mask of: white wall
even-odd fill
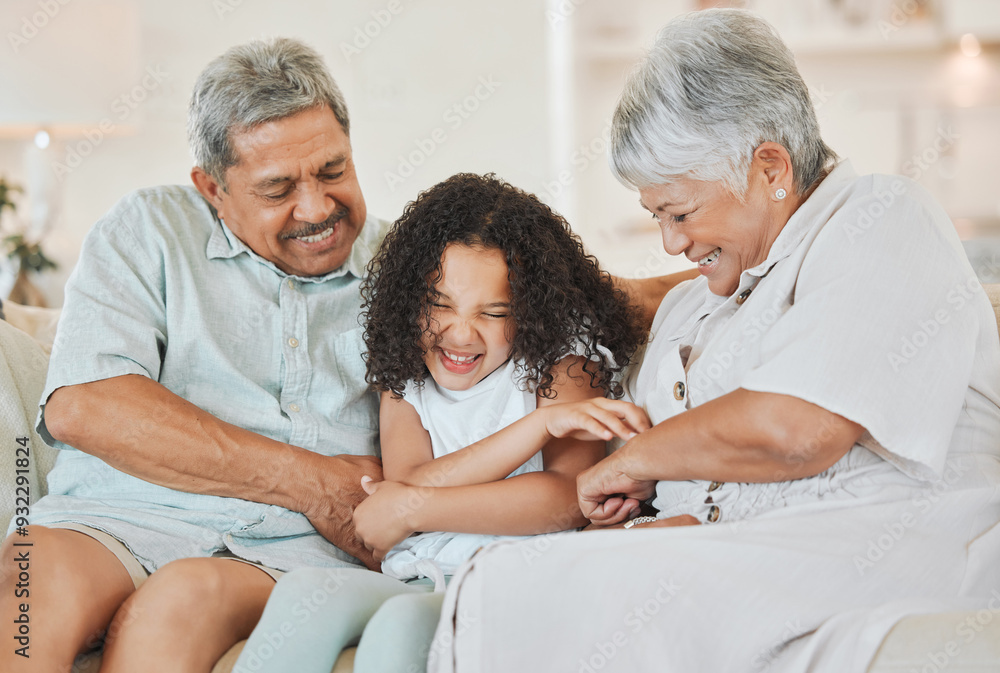
[[[352,144],[370,212],[393,220],[417,192],[458,171],[493,172],[523,188],[537,192],[548,174],[545,6],[535,0],[507,0],[502,3],[464,2],[460,0],[298,0],[287,2],[252,0],[74,0],[61,7],[26,44],[0,44],[0,73],[28,69],[43,60],[47,68],[71,69],[74,62],[134,36],[137,46],[133,79],[119,79],[121,91],[104,94],[104,113],[82,128],[97,127],[102,116],[115,123],[117,135],[105,138],[62,180],[63,208],[57,228],[46,238],[45,249],[63,265],[59,272],[46,274],[41,283],[55,305],[61,303],[61,287],[76,258],[82,238],[91,225],[123,194],[142,186],[187,182],[191,165],[184,130],[187,100],[195,78],[206,63],[230,46],[263,36],[294,36],[319,49],[345,94],[352,117]],[[58,5],[59,0],[28,0],[0,4],[2,34],[19,33],[44,1]],[[22,151],[27,141],[0,138],[0,175],[25,183]],[[135,36],[90,28],[93,12],[110,5],[119,15],[133,13]],[[123,121],[115,101],[139,84],[146,68],[153,68],[164,80],[153,85]],[[60,113],[71,120],[78,102],[70,95],[61,97]],[[0,94],[0,118],[15,105],[9,90]],[[24,86],[13,95],[37,97],[42,87]],[[67,141],[70,150],[90,141],[77,136]],[[101,82],[102,72],[91,72],[88,78]],[[73,44],[66,45],[66,34],[74,35]]]
[[[102,118],[113,120],[116,134],[104,138],[61,183],[62,213],[45,246],[63,269],[45,275],[42,284],[55,305],[86,231],[121,195],[140,186],[186,182],[191,163],[184,132],[187,98],[196,75],[206,63],[232,45],[260,36],[285,35],[301,38],[321,51],[345,93],[352,115],[352,141],[370,212],[393,219],[417,192],[458,171],[492,171],[560,208],[609,270],[626,275],[651,275],[688,267],[687,261],[668,258],[631,192],[615,182],[607,168],[603,135],[626,74],[663,23],[680,13],[711,2],[690,0],[313,0],[3,0],[0,11],[0,174],[24,183],[23,140],[5,139],[2,123],[9,111],[45,100],[58,119],[89,118],[78,131],[93,129]],[[959,138],[918,177],[946,206],[964,235],[972,236],[1000,222],[1000,20],[996,0],[938,0],[946,11],[927,24],[919,13],[893,14],[894,8],[921,5],[915,0],[873,0],[869,3],[833,3],[828,0],[748,0],[742,3],[772,19],[796,52],[805,79],[815,93],[821,125],[828,142],[862,171],[907,172],[907,160],[935,145],[941,125],[954,127]],[[976,60],[957,57],[957,35],[969,30],[980,31],[985,51]],[[130,96],[150,67],[165,77],[148,88],[122,118],[121,95]],[[60,8],[24,45],[11,43],[45,6]],[[866,21],[852,28],[827,12],[868,10]],[[54,74],[64,75],[59,86],[43,85]],[[480,84],[484,80],[499,84],[491,93]],[[81,65],[96,57],[104,59],[98,67]],[[83,141],[79,134],[67,141],[72,148]]]

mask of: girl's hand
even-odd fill
[[[413,487],[398,482],[386,481],[375,482],[368,475],[361,478],[361,486],[369,496],[354,509],[353,523],[358,536],[366,548],[372,551],[376,561],[381,562],[389,551],[397,544],[416,531],[410,522],[419,504],[420,496]]]
[[[609,441],[615,436],[628,440],[651,427],[651,423],[646,413],[642,408],[625,401],[595,397],[577,402],[554,404],[539,408],[536,412],[544,415],[546,432],[553,438],[570,438],[586,441]]]
[[[580,473],[577,479],[578,503],[583,514],[594,524],[600,526],[608,526],[624,522],[638,512],[640,502],[652,496],[655,491],[656,480],[646,480],[635,477],[626,446],[592,467]]]

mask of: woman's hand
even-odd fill
[[[552,438],[571,438],[584,441],[608,441],[617,436],[627,441],[651,427],[651,422],[643,409],[631,403],[619,400],[612,400],[601,397],[595,397],[581,401],[568,403],[554,404],[539,408],[536,412],[543,415],[546,431]]]
[[[644,479],[636,476],[637,466],[628,454],[626,446],[580,474],[577,479],[578,503],[583,514],[594,524],[600,526],[608,526],[624,522],[638,512],[641,502],[652,496],[655,490],[656,480]]]
[[[416,531],[411,523],[413,516],[420,504],[420,496],[415,488],[398,482],[386,481],[375,482],[368,475],[361,478],[361,486],[369,496],[355,508],[353,520],[356,533],[366,548],[372,552],[375,560],[380,563],[393,547]]]

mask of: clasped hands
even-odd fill
[[[571,438],[586,441],[610,441],[614,436],[625,440],[626,444],[616,452],[579,474],[577,481],[578,501],[581,511],[592,523],[591,528],[619,527],[638,514],[641,502],[653,496],[657,480],[638,478],[638,463],[629,450],[629,441],[652,426],[646,411],[631,403],[603,398],[592,398],[583,401],[548,405],[531,413],[543,415],[546,434],[551,438]],[[354,526],[359,539],[376,561],[381,561],[392,547],[419,530],[417,513],[427,496],[420,491],[427,488],[390,481],[378,481],[366,475],[360,482],[368,497],[354,509]],[[663,520],[643,526],[676,525],[695,522]]]

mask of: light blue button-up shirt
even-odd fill
[[[44,404],[55,389],[128,374],[145,375],[220,419],[268,437],[324,454],[378,455],[378,400],[365,383],[359,285],[366,266],[384,236],[387,223],[369,217],[343,267],[321,277],[290,276],[254,253],[228,229],[193,187],[168,186],[137,191],[122,199],[87,235],[78,265],[67,284],[65,305],[55,342],[38,421],[40,437],[62,451],[49,478],[49,495],[32,507],[32,523],[78,522],[106,531],[123,541],[150,570],[176,558],[208,555],[227,548],[242,557],[284,570],[303,565],[341,565],[355,560],[320,537],[302,514],[262,503],[175,491],[123,473],[97,458],[52,439],[45,425]]]

